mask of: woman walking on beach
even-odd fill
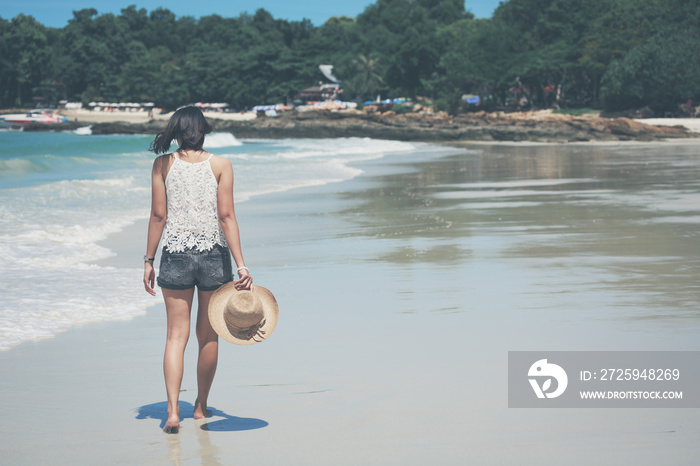
[[[233,170],[230,162],[202,150],[205,136],[213,130],[197,107],[180,108],[174,113],[165,129],[157,133],[149,150],[161,155],[154,161],[152,172],[152,205],[149,224],[143,283],[147,292],[155,296],[155,274],[153,263],[160,241],[164,244],[157,283],[161,287],[167,313],[167,337],[163,364],[168,406],[168,416],[164,429],[168,433],[178,433],[180,418],[178,402],[184,367],[184,352],[190,333],[190,315],[195,287],[197,288],[198,306],[196,332],[199,348],[197,371],[198,394],[194,404],[194,419],[203,419],[207,414],[207,400],[216,370],[218,355],[218,336],[212,327],[208,315],[209,300],[216,289],[233,280],[233,274],[230,251],[236,264],[239,280],[234,283],[236,289],[247,290],[252,289],[252,280],[243,258],[233,199]],[[172,153],[167,153],[172,141],[177,141],[179,149]]]

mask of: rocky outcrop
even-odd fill
[[[49,125],[43,124],[30,124],[24,126],[24,131],[72,131],[82,127],[90,126],[92,134],[97,134],[101,135],[108,134],[153,134],[165,127],[167,121],[153,121],[146,123],[138,123],[120,122],[122,121],[96,123],[69,121],[70,122]]]
[[[687,138],[696,136],[684,127],[654,126],[646,125],[627,118],[603,118],[596,115],[575,116],[555,114],[550,111],[511,113],[471,113],[452,117],[443,112],[434,114],[418,113],[396,114],[392,112],[378,113],[355,112],[324,112],[288,113],[272,118],[265,117],[243,121],[233,121],[210,119],[215,131],[230,132],[239,138],[262,138],[266,139],[360,137],[409,141],[445,142],[456,141],[520,141],[553,142],[636,140],[644,141],[674,138]],[[165,126],[166,121],[154,121],[147,123],[132,123],[120,122],[92,124],[92,134],[153,134]],[[70,122],[57,125],[29,125],[24,130],[73,130],[89,123]]]
[[[274,118],[261,118],[249,121],[234,122],[214,121],[216,131],[229,131],[241,138],[301,138],[364,137],[412,141],[525,141],[554,142],[622,140],[651,140],[692,137],[693,133],[682,127],[662,127],[645,125],[626,118],[609,119],[596,116],[574,116],[553,114],[549,112],[533,112],[512,114],[498,113],[491,114],[483,112],[451,117],[444,113],[432,114],[389,114],[339,113],[323,113],[288,114]]]

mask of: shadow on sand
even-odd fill
[[[210,406],[210,414],[205,422],[200,425],[200,429],[209,431],[222,432],[244,431],[258,429],[268,426],[268,422],[260,419],[250,418],[244,418],[233,416]],[[164,428],[167,418],[167,401],[145,405],[137,408],[137,412],[136,419],[156,419],[160,421],[160,428]],[[179,401],[181,419],[193,418],[194,407],[191,403]],[[224,418],[211,421],[207,420],[212,417],[219,417]]]

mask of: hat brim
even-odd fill
[[[279,315],[279,306],[273,294],[267,289],[259,285],[254,285],[253,290],[254,295],[260,299],[263,309],[263,323],[256,334],[251,337],[243,336],[225,322],[224,313],[226,305],[232,294],[240,292],[235,287],[234,282],[230,282],[215,290],[210,299],[208,313],[210,322],[214,330],[220,337],[229,342],[240,345],[249,345],[261,342],[268,338],[275,329]]]

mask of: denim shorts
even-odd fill
[[[205,251],[198,251],[194,249],[188,249],[182,252],[172,253],[163,248],[159,272],[157,280],[159,286],[164,289],[181,290],[192,288],[196,286],[202,291],[212,291],[233,280],[232,260],[228,248],[216,244],[212,249]]]

